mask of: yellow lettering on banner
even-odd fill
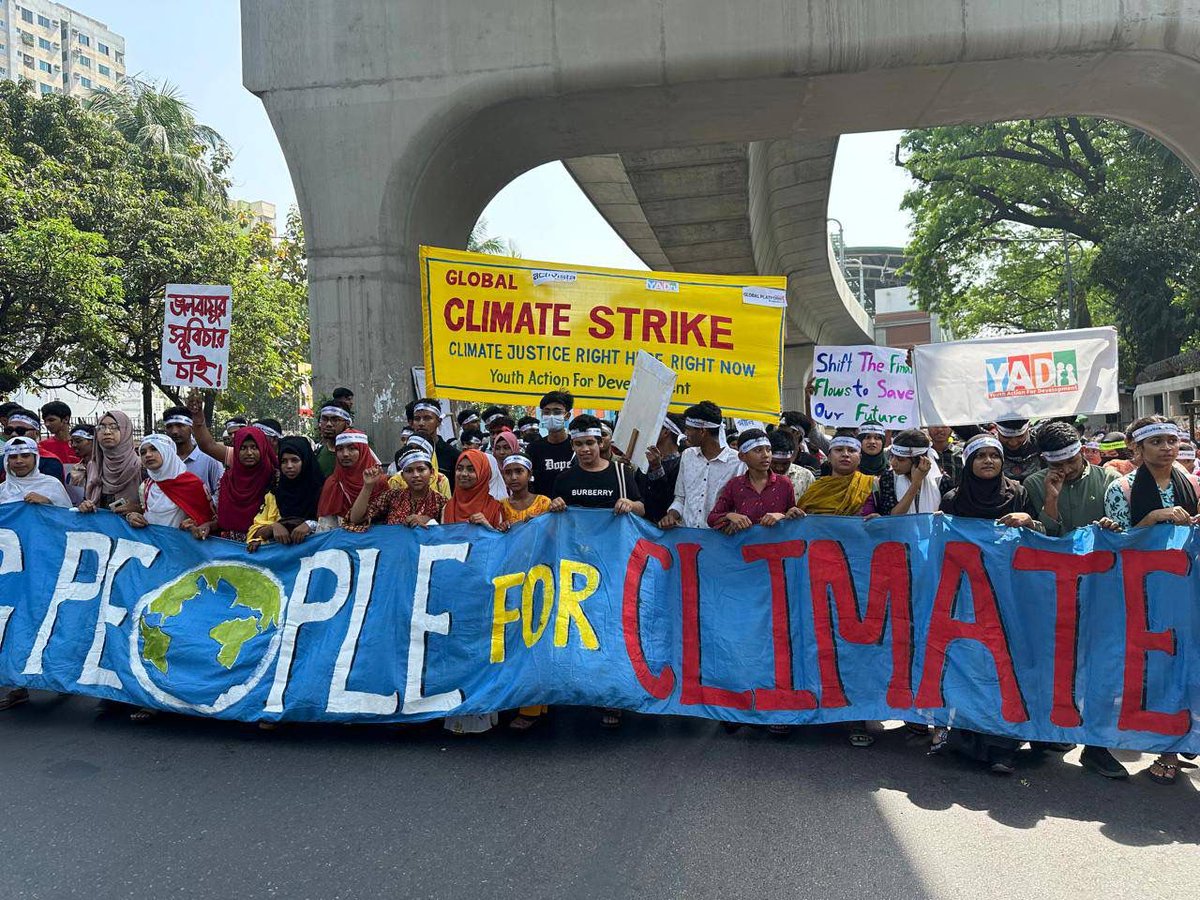
[[[730,416],[762,420],[777,416],[781,405],[782,359],[787,282],[782,277],[661,273],[548,263],[422,246],[420,255],[423,337],[427,392],[432,397],[530,405],[551,389],[570,390],[581,408],[617,409],[624,400],[638,350],[649,352],[678,375],[670,407],[679,412],[702,398],[711,399]]]
[[[502,663],[505,659],[505,630],[507,625],[516,622],[520,617],[520,611],[506,607],[507,592],[512,588],[521,585],[525,580],[525,573],[518,572],[499,576],[493,579],[494,588],[493,617],[490,658],[491,663]]]
[[[593,650],[599,649],[599,642],[595,632],[582,609],[582,603],[596,592],[601,578],[597,569],[588,564],[563,558],[560,562],[557,610],[553,644],[557,647],[566,647],[568,639],[570,624],[574,620],[579,632],[584,649]],[[574,578],[583,575],[584,583],[582,588],[576,589]]]
[[[540,563],[530,570],[523,586],[521,607],[523,639],[527,647],[533,647],[542,636],[548,624],[554,595],[554,582],[552,570],[546,565]],[[534,613],[534,591],[540,583],[542,590],[542,602],[540,619],[536,628],[533,627]]]

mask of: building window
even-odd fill
[[[90,37],[84,34],[80,33],[77,37],[78,43],[83,46],[90,46]]]
[[[38,38],[38,44],[39,48],[43,50],[48,51],[52,50],[52,46],[50,41],[44,38]]]
[[[27,9],[22,9],[21,14],[22,20],[27,23],[34,23],[34,15],[32,11]]]
[[[78,58],[78,62],[82,67],[89,68],[91,67],[91,59],[85,56],[81,55]]]
[[[23,65],[28,68],[34,68],[34,57],[27,55],[22,55]]]
[[[80,80],[81,85],[85,88],[92,88],[92,81],[86,77],[82,77]]]
[[[47,28],[51,27],[51,21],[49,18],[39,14],[37,17],[37,24],[42,27]]]
[[[7,74],[7,70],[4,66],[0,66],[0,76],[6,76]]]
[[[52,67],[50,63],[45,61],[38,61],[38,68],[42,71],[48,73],[52,73]]]
[[[109,46],[103,43],[98,43],[97,47],[100,54],[107,56],[110,54],[110,50]]]
[[[55,90],[53,86],[49,85],[42,83],[44,84],[40,84],[40,91],[43,96],[45,95],[52,94]]]
[[[107,66],[101,63],[98,67],[99,75],[107,77],[111,77],[111,69]]]

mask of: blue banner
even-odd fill
[[[763,724],[905,719],[1016,737],[1148,750],[1200,751],[1200,618],[1195,529],[1162,525],[1124,536],[1087,528],[1062,539],[939,515],[874,519],[813,517],[737,535],[685,529],[665,533],[635,517],[580,510],[540,517],[503,535],[466,525],[414,529],[379,526],[364,534],[334,532],[249,555],[243,546],[155,527],[136,531],[114,516],[8,503],[0,508],[0,683],[91,695],[155,708],[244,720],[401,721],[497,711],[535,704],[604,706]]]

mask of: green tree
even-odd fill
[[[516,257],[520,256],[518,247],[512,240],[488,234],[488,228],[486,219],[481,217],[474,226],[468,239],[466,249],[470,252]]]
[[[906,269],[923,306],[940,314],[956,332],[966,337],[987,330],[1017,331],[1116,323],[1130,361],[1136,369],[1177,351],[1198,320],[1195,291],[1200,234],[1200,187],[1181,161],[1155,141],[1131,127],[1101,120],[1072,118],[939,128],[905,133],[901,143],[905,166],[918,185],[906,195],[903,206],[913,213],[914,230]]]

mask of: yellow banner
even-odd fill
[[[420,252],[425,366],[428,393],[433,397],[534,406],[550,390],[571,391],[578,407],[619,408],[625,396],[638,349],[651,353],[679,375],[671,407],[679,411],[702,400],[712,400],[730,417],[770,419],[780,414],[786,281],[783,277],[749,277],[650,272],[548,263],[422,246]]]

